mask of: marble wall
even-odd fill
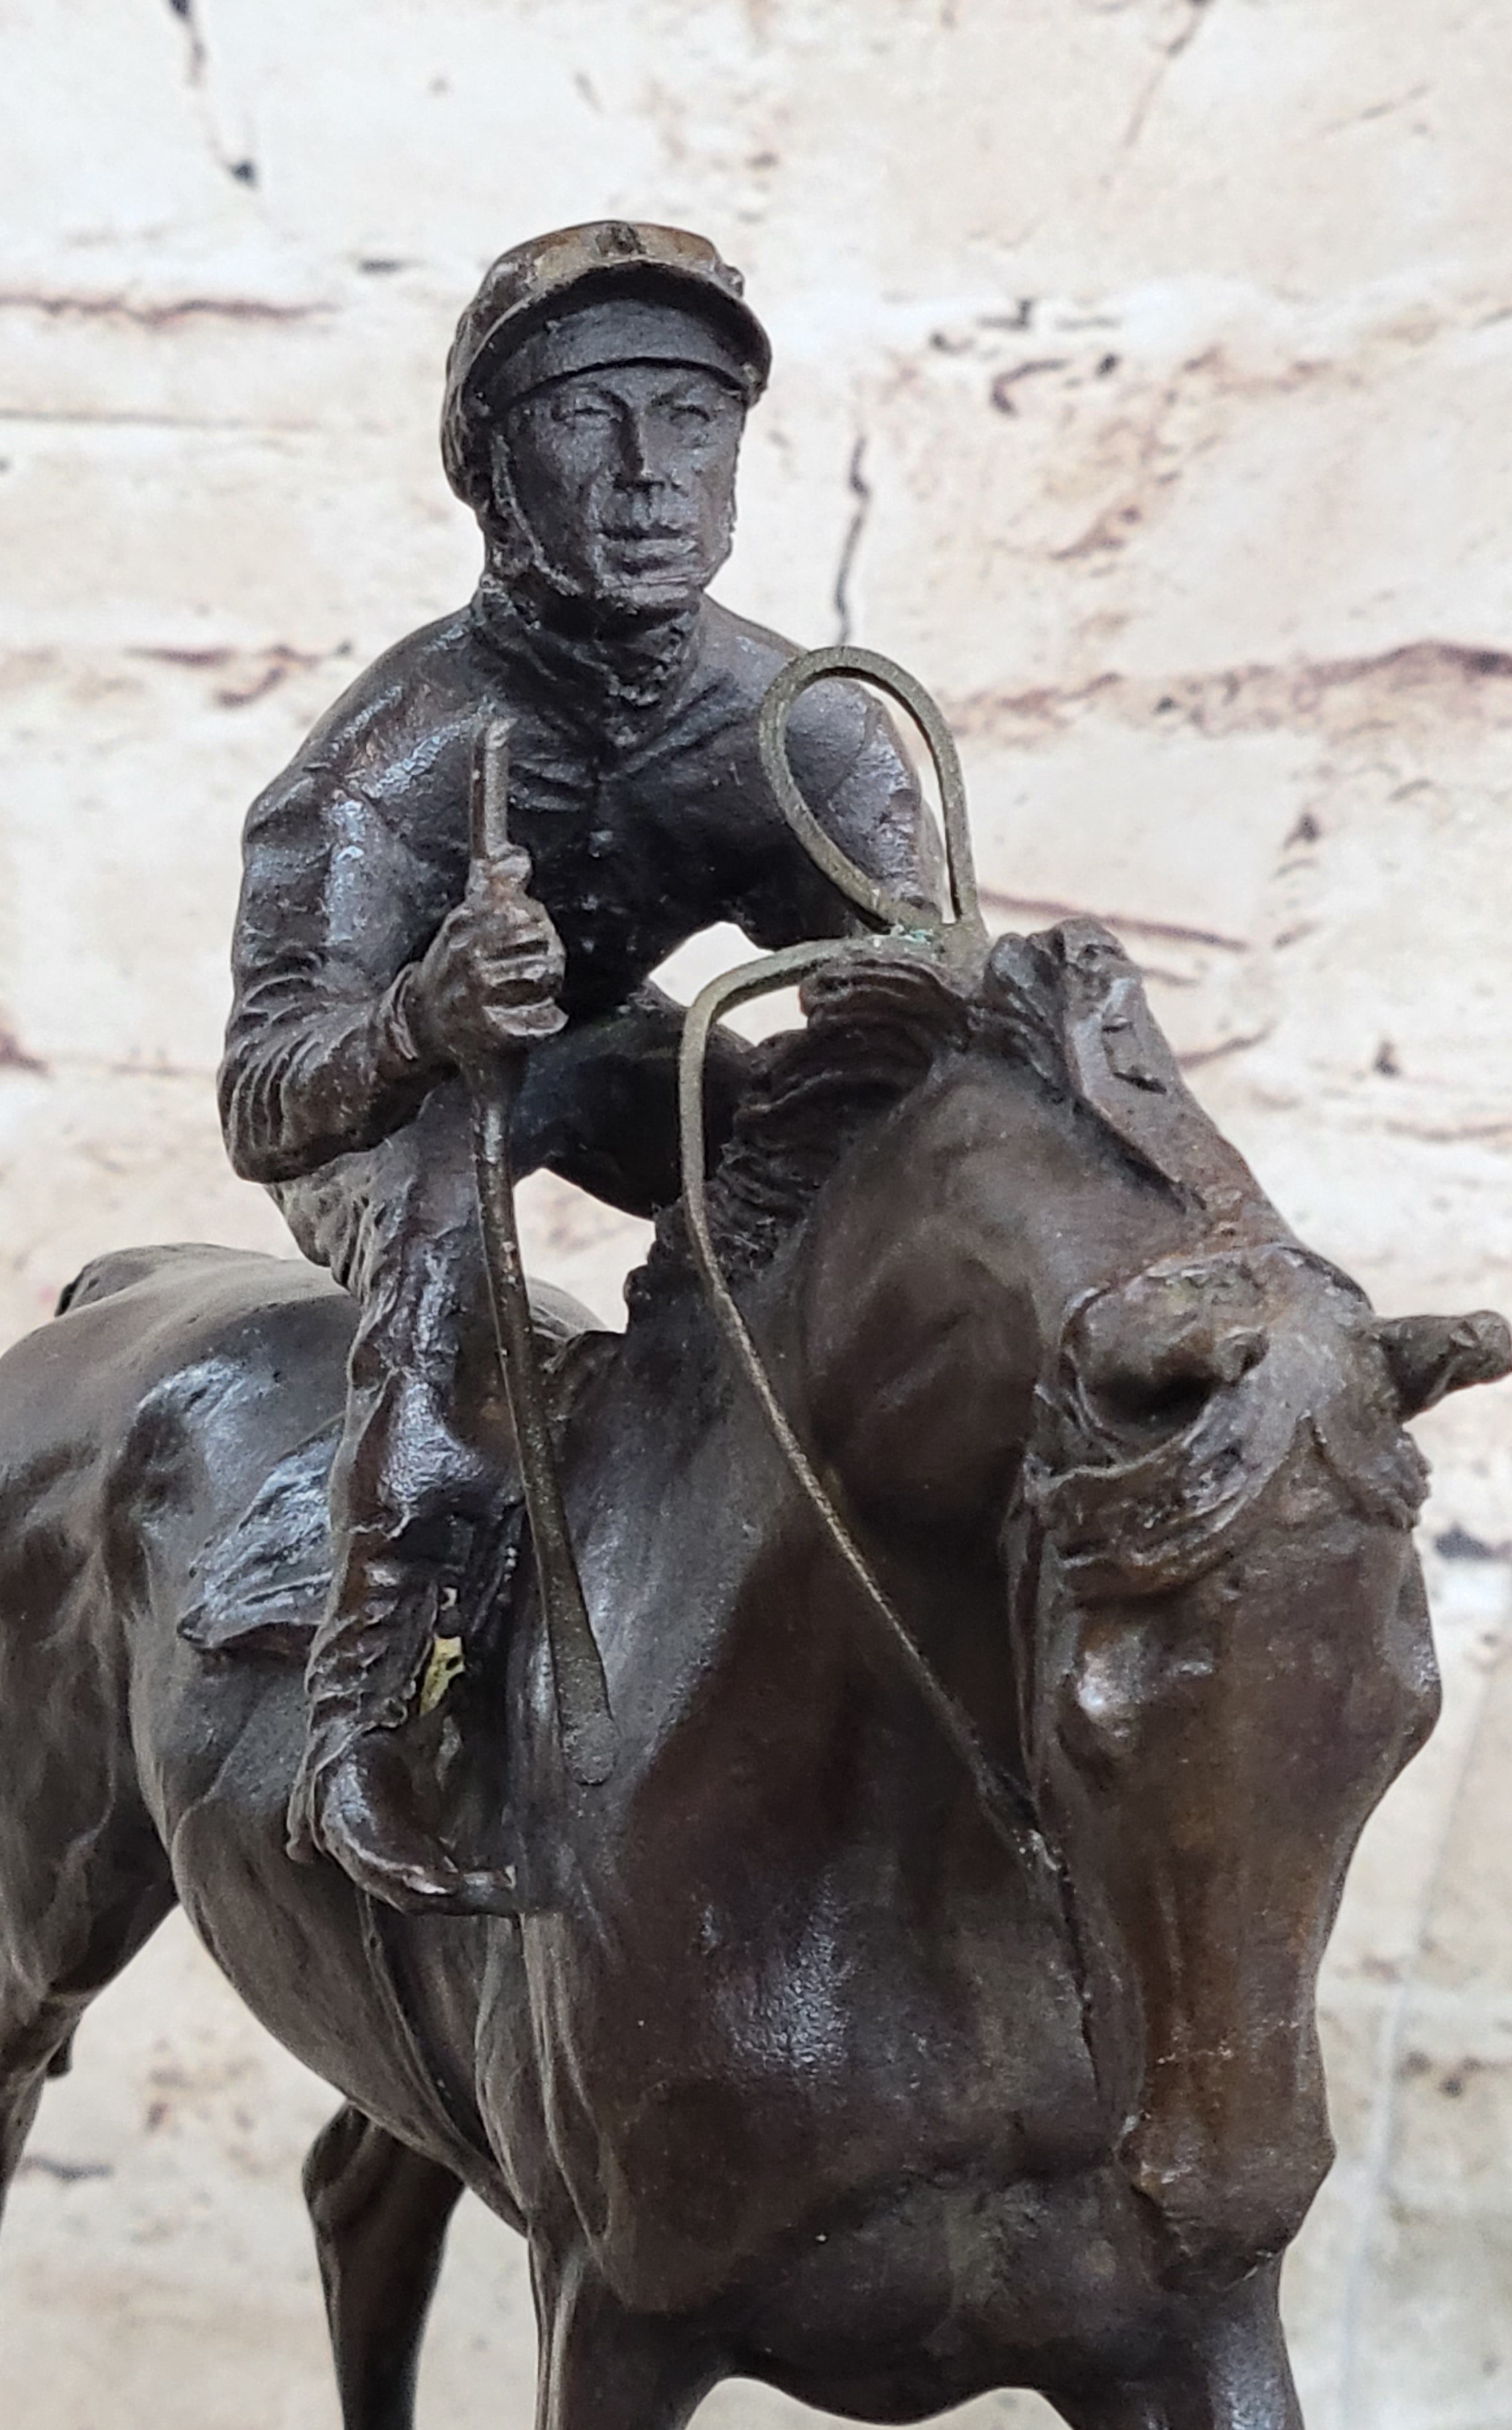
[[[1123,934],[1201,1092],[1300,1230],[1396,1311],[1512,1302],[1512,1065],[1504,965],[1512,771],[1512,47],[1487,0],[0,0],[6,128],[0,161],[0,1333],[35,1323],[85,1257],[121,1240],[200,1237],[279,1247],[273,1209],[225,1172],[211,1103],[241,808],[326,702],[383,644],[466,595],[477,552],[435,457],[440,365],[454,317],[489,254],[536,228],[612,211],[698,225],[741,264],[776,343],[777,376],[750,433],[739,540],[721,594],[808,641],[846,635],[903,657],[941,695],[960,733],[993,913],[1005,925],[1092,908]],[[1312,2430],[1507,2430],[1512,2422],[1512,1390],[1503,1387],[1423,1423],[1437,1478],[1426,1527],[1449,1699],[1441,1731],[1371,1828],[1329,1964],[1323,2004],[1340,2160],[1288,2268],[1288,2303]],[[49,2092],[0,2249],[0,2412],[61,2430],[150,2419],[162,2430],[334,2424],[295,2162],[329,2099],[261,2039],[175,1925],[91,2017],[74,2080]],[[459,2224],[421,2418],[479,2426],[529,2401],[529,2309],[516,2249],[479,2214]],[[635,1231],[539,1182],[528,1192],[535,1262],[610,1308]],[[728,2430],[793,2410],[741,2388],[710,2401]],[[983,2405],[1001,2423],[1047,2418],[1029,2399]]]

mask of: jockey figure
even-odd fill
[[[794,649],[705,597],[731,545],[738,442],[768,374],[771,348],[732,272],[706,241],[678,230],[611,221],[545,235],[495,260],[461,319],[448,361],[441,439],[447,478],[479,520],[486,564],[471,603],[392,647],[338,702],[248,815],[220,1106],[236,1171],[269,1186],[301,1246],[357,1299],[345,1423],[330,1483],[335,1575],[308,1663],[307,1743],[289,1814],[291,1854],[328,1853],[367,1891],[411,1909],[471,1910],[507,1903],[499,1874],[464,1871],[415,1810],[395,1731],[413,1710],[442,1589],[457,1580],[496,1496],[498,1389],[461,1071],[504,1048],[525,1056],[510,1134],[516,1173],[546,1167],[618,1207],[647,1217],[677,1194],[675,1072],[681,1011],[647,981],[671,950],[713,924],[733,921],[764,950],[847,931],[858,923],[789,831],[761,774],[755,724],[765,689]],[[939,890],[931,830],[889,723],[861,691],[831,681],[804,694],[789,730],[794,772],[817,816],[852,857],[897,895],[929,903]],[[480,720],[509,720],[509,854],[470,872],[469,782]],[[726,1032],[709,1059],[709,1136],[717,1152],[739,1090],[743,1050]]]

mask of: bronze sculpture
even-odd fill
[[[505,1048],[528,1048],[510,1124],[516,1171],[547,1165],[624,1209],[650,1216],[675,1197],[675,1010],[645,982],[671,948],[721,919],[774,947],[856,924],[775,813],[756,759],[755,710],[791,648],[704,598],[729,548],[739,428],[765,380],[770,350],[733,274],[700,238],[609,222],[554,234],[500,257],[462,317],[449,360],[441,441],[449,480],[479,518],[486,569],[469,608],[399,644],[345,695],[249,815],[221,1104],[237,1170],[272,1186],[303,1250],[334,1271],[361,1305],[346,1428],[332,1484],[337,1570],[310,1666],[311,1738],[291,1816],[296,1851],[326,1847],[368,1888],[397,1903],[509,1906],[507,1879],[462,1872],[408,1812],[390,1732],[411,1712],[440,1599],[471,1604],[497,1473],[491,1362],[465,1355],[488,1328],[462,1069]],[[852,855],[895,888],[928,899],[933,886],[919,798],[906,762],[865,696],[829,686],[793,733],[801,779]],[[509,722],[511,853],[468,860],[470,773],[480,717]],[[739,1082],[739,1044],[725,1036],[715,1058],[719,1140]]]
[[[330,1561],[324,1499],[365,1313],[317,1270],[208,1249],[128,1252],[86,1270],[58,1320],[0,1360],[0,2190],[82,2008],[177,1900],[258,2015],[347,2099],[306,2168],[347,2430],[406,2430],[423,2320],[457,2194],[469,2186],[530,2238],[548,2430],[672,2430],[719,2377],[739,2372],[858,2418],[913,2419],[995,2385],[1035,2386],[1084,2430],[1289,2430],[1298,2418],[1274,2304],[1280,2259],[1330,2158],[1312,1991],[1348,1856],[1364,1818],[1433,1723],[1437,1685],[1411,1528],[1424,1476],[1402,1421],[1512,1362],[1500,1318],[1377,1320],[1355,1287],[1300,1244],[1188,1093],[1122,951],[1091,922],[987,944],[954,841],[950,921],[923,902],[921,851],[856,873],[832,849],[856,837],[816,775],[794,714],[796,774],[822,814],[810,912],[757,940],[864,928],[805,979],[807,1028],[715,1067],[706,1188],[699,1090],[684,1090],[685,1194],[673,1197],[670,1090],[644,1166],[659,1226],[622,1338],[557,1302],[543,1307],[554,1450],[618,1736],[606,1777],[578,1777],[564,1740],[548,1613],[520,1542],[490,1336],[466,1313],[493,1469],[455,1581],[472,1637],[460,1679],[424,1673],[383,1751],[423,1786],[430,1831],[519,1914],[397,1913],[333,1865],[290,1866],[284,1815],[306,1732],[299,1672]],[[552,940],[522,918],[523,1003],[537,1025]],[[453,748],[455,890],[464,859],[472,727]],[[569,1073],[597,1068],[569,1024],[555,1051]],[[465,1106],[444,1153],[470,1176]],[[815,665],[778,677],[786,713]]]

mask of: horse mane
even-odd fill
[[[806,1215],[819,1190],[861,1134],[914,1092],[945,1056],[976,1047],[1020,1064],[1047,1095],[1101,1113],[1080,1084],[1067,1042],[1069,978],[1075,947],[1092,940],[1122,978],[1140,983],[1114,939],[1095,923],[1078,920],[1036,938],[1005,937],[997,941],[973,985],[920,957],[886,953],[846,960],[811,976],[800,990],[806,1026],[779,1033],[755,1051],[750,1081],[707,1192],[710,1231],[723,1270],[736,1282],[767,1265]],[[632,1315],[651,1306],[691,1273],[684,1211],[680,1201],[660,1214],[649,1257],[625,1286]],[[1131,1142],[1115,1131],[1116,1143],[1128,1157]],[[1159,1178],[1174,1178],[1157,1162]]]

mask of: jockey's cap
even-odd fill
[[[440,445],[448,480],[460,498],[476,508],[488,498],[490,483],[488,427],[492,415],[545,379],[630,359],[691,363],[727,379],[748,406],[761,394],[771,370],[771,341],[742,297],[743,280],[706,240],[686,231],[644,223],[601,221],[550,232],[514,247],[493,261],[460,319],[448,358]]]

